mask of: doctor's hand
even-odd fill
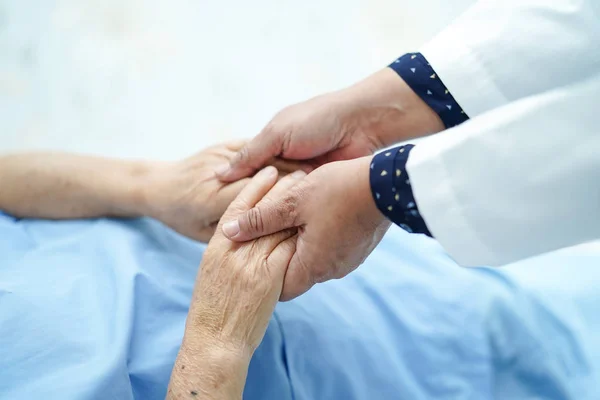
[[[359,266],[379,242],[391,224],[378,210],[372,197],[369,182],[369,177],[371,157],[363,157],[359,159],[330,163],[320,167],[298,182],[286,192],[277,197],[267,199],[241,215],[228,220],[224,217],[223,233],[233,241],[241,242],[291,228],[297,228],[299,233],[296,249],[286,273],[281,300],[289,300],[305,292],[315,284],[334,278],[341,278]]]
[[[212,238],[203,257],[187,319],[184,339],[172,375],[167,399],[186,398],[227,399],[241,399],[250,359],[264,336],[270,319],[281,293],[285,271],[294,252],[296,241],[295,230],[287,230],[244,243],[231,242],[221,234],[219,229]],[[256,205],[260,206],[282,196],[305,175],[302,171],[284,177],[273,187],[277,179],[277,170],[271,166],[257,174],[228,208],[222,220],[234,219]]]
[[[144,214],[159,220],[180,233],[196,240],[207,242],[212,236],[219,220],[231,202],[249,182],[248,178],[230,183],[223,183],[215,176],[214,169],[217,165],[230,161],[246,142],[236,141],[211,147],[201,151],[188,158],[175,162],[156,163],[149,175],[148,182],[143,193],[144,202],[146,210]],[[296,170],[297,166],[292,164],[274,160],[266,161],[277,165],[282,174]]]
[[[230,162],[220,166],[215,170],[220,179],[226,182],[231,182],[249,175],[264,165],[267,160],[274,157],[304,161],[314,168],[328,162],[352,159],[368,155],[383,147],[408,138],[441,131],[444,126],[435,112],[421,100],[403,80],[391,69],[387,68],[348,88],[320,96],[288,107],[279,112],[256,137],[245,145]]]

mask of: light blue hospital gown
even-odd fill
[[[597,399],[600,318],[597,314],[600,255],[546,257],[505,273],[489,270],[459,269],[434,241],[421,235],[410,235],[394,227],[363,266],[344,279],[321,284],[294,301],[279,304],[263,341],[251,363],[244,398],[252,400],[375,399]],[[170,372],[180,344],[193,285],[204,246],[188,240],[150,219],[119,221],[106,219],[56,222],[16,219],[0,214],[0,400],[57,399],[130,399],[151,400],[164,398]]]

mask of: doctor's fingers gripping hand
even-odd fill
[[[428,106],[403,79],[399,74],[387,68],[346,89],[322,95],[288,107],[280,111],[255,138],[246,144],[231,161],[220,166],[214,170],[223,182],[231,182],[249,175],[264,165],[269,158],[276,157],[303,161],[307,163],[306,171],[332,161],[352,159],[368,155],[381,148],[408,138],[441,131],[443,126],[435,111]]]
[[[294,253],[296,241],[295,230],[287,230],[244,243],[235,243],[222,236],[220,227],[211,240],[204,255],[195,286],[182,346],[171,379],[168,398],[190,398],[189,393],[203,394],[203,398],[219,399],[240,398],[251,356],[263,338],[271,316],[281,293],[285,272]],[[300,170],[283,178],[273,187],[278,175],[275,167],[267,167],[255,176],[228,208],[223,216],[225,220],[235,218],[253,207],[273,198],[280,197],[306,174]]]
[[[305,292],[316,283],[345,276],[361,264],[379,242],[391,224],[378,210],[371,193],[369,179],[371,157],[363,157],[357,159],[330,163],[319,167],[277,198],[272,197],[234,218],[224,219],[223,231],[225,235],[234,241],[241,242],[291,228],[298,228],[298,236],[295,253],[290,262],[285,278],[281,300],[289,300]]]
[[[215,176],[214,168],[220,164],[230,161],[247,141],[239,140],[210,147],[182,160],[171,162],[156,163],[156,166],[144,186],[143,195],[147,210],[147,215],[159,220],[180,233],[199,241],[208,242],[216,229],[218,222],[229,205],[249,182],[248,178],[229,183],[222,182]],[[280,160],[267,160],[267,163],[277,167],[281,176],[298,169],[297,163],[287,162]]]

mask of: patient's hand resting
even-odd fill
[[[37,152],[0,156],[0,209],[21,218],[70,219],[108,217],[130,217],[149,216],[158,219],[179,232],[198,240],[209,241],[217,222],[228,205],[250,180],[245,179],[225,185],[217,180],[213,171],[215,166],[229,161],[243,145],[243,140],[209,148],[181,161],[171,162],[123,160],[58,152]],[[289,163],[275,162],[282,172],[294,170],[299,166]]]
[[[215,166],[231,160],[242,147],[246,141],[236,141],[210,147],[190,157],[180,161],[162,164],[153,171],[147,185],[144,197],[149,216],[156,218],[180,233],[199,241],[208,242],[212,236],[219,220],[231,202],[249,182],[249,178],[242,179],[231,183],[224,183],[217,179],[214,172]],[[300,167],[299,163],[270,160],[270,163],[277,166],[282,176]]]
[[[180,161],[161,164],[155,168],[149,179],[144,191],[144,201],[149,215],[161,221],[180,233],[197,240],[207,242],[211,237],[220,218],[227,207],[249,181],[248,178],[228,184],[224,184],[217,179],[213,170],[217,165],[230,160],[244,144],[243,140],[210,147],[190,157]]]
[[[281,292],[286,269],[295,249],[296,237],[294,231],[284,231],[244,243],[236,243],[226,239],[219,228],[208,245],[201,264],[187,321],[184,339],[172,375],[167,399],[241,399],[250,358],[264,336],[268,323]],[[304,175],[301,171],[285,177],[271,189],[277,178],[276,168],[268,167],[255,176],[226,211],[224,220],[235,218],[259,203],[277,198],[294,186]]]

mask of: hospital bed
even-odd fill
[[[249,370],[244,396],[245,400],[378,399],[600,399],[600,250],[562,252],[543,256],[500,269],[468,269],[457,266],[433,240],[392,228],[364,265],[344,279],[321,284],[294,301],[279,304]],[[205,246],[186,239],[149,218],[123,221],[106,219],[56,222],[36,220],[19,220],[0,214],[0,399],[163,399],[180,342],[197,269]]]

